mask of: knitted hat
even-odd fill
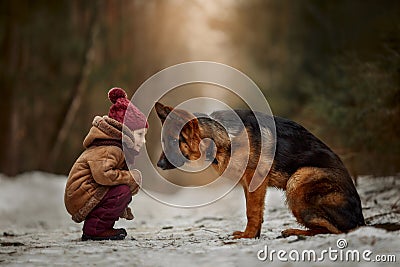
[[[146,117],[137,107],[133,105],[129,99],[127,99],[127,95],[125,91],[120,88],[115,87],[109,90],[108,95],[109,100],[113,103],[109,110],[108,116],[126,125],[132,131],[144,128],[148,128],[148,125]]]

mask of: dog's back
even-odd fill
[[[330,168],[339,169],[346,171],[346,168],[338,156],[325,144],[302,126],[290,120],[275,116],[271,116],[261,113],[248,110],[235,110],[234,112],[227,110],[213,112],[210,117],[222,123],[226,128],[230,136],[238,136],[245,128],[249,133],[250,142],[251,146],[256,147],[255,151],[261,151],[261,147],[262,129],[268,128],[271,137],[276,139],[274,161],[274,170],[285,173],[289,176],[302,167]],[[238,117],[242,121],[237,121]]]
[[[271,137],[276,139],[275,162],[274,166],[276,170],[291,175],[298,169],[302,167],[337,168],[346,169],[338,156],[326,145],[302,126],[290,120],[275,116],[271,116],[261,113],[248,110],[236,110],[234,111],[225,110],[213,112],[210,117],[222,123],[226,128],[230,136],[238,136],[245,128],[249,132],[250,144],[258,149],[254,151],[260,151],[261,147],[262,129],[268,129],[271,134]],[[240,118],[241,121],[236,120]]]

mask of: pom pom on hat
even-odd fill
[[[118,99],[123,98],[127,98],[127,94],[126,93],[123,89],[117,87],[113,87],[115,88],[110,89],[108,93],[108,97],[110,101],[114,104],[116,103]]]
[[[127,99],[127,95],[125,91],[120,88],[115,87],[109,90],[108,95],[109,100],[114,104],[110,108],[108,115],[111,118],[115,119],[121,123],[125,123],[131,130],[135,130],[144,128],[148,128],[148,125],[146,117],[138,108],[131,103],[129,99]]]

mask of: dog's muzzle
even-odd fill
[[[157,163],[157,167],[161,168],[163,170],[167,170],[174,169],[183,165],[185,163],[175,165],[173,164],[164,156],[165,157],[160,158],[158,162]]]

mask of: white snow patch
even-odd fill
[[[257,252],[267,245],[269,249],[289,251],[295,249],[300,251],[310,249],[321,251],[330,247],[337,249],[337,240],[341,238],[347,241],[347,249],[370,250],[376,255],[395,255],[400,261],[400,231],[389,232],[372,227],[362,227],[347,234],[335,235],[319,235],[312,237],[303,237],[277,238],[283,229],[300,227],[286,207],[284,192],[269,187],[267,193],[265,215],[261,238],[255,239],[232,240],[229,236],[234,230],[243,230],[246,224],[244,198],[242,188],[236,188],[222,199],[210,205],[194,209],[185,209],[169,207],[154,200],[142,192],[135,196],[131,204],[135,217],[134,221],[118,221],[116,227],[127,227],[128,237],[124,241],[88,242],[80,242],[82,224],[73,223],[64,206],[63,199],[66,177],[38,172],[21,174],[13,180],[0,174],[0,265],[19,266],[23,265],[36,266],[63,266],[86,265],[106,266],[110,265],[123,266],[256,266],[276,265],[281,266],[360,266],[377,266],[377,262],[334,262],[327,260],[323,262],[281,262],[276,259],[272,262],[262,262],[257,259]],[[362,200],[364,216],[372,223],[398,223],[400,218],[399,210],[400,180],[393,177],[378,179],[364,177],[359,179],[358,190]],[[395,263],[380,263],[384,266],[391,266]]]

